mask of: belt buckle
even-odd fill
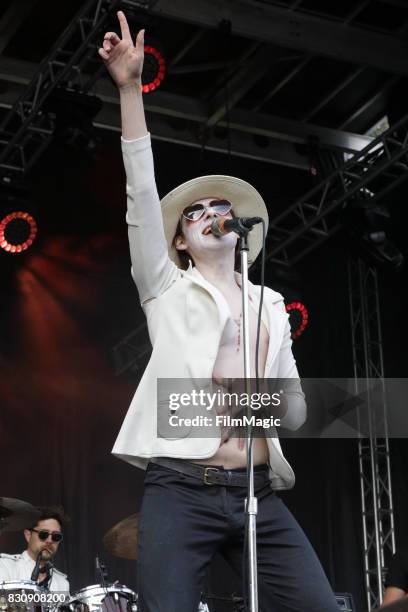
[[[214,472],[218,472],[219,470],[218,468],[208,467],[204,469],[203,481],[204,483],[205,484],[209,486],[214,486],[214,483],[208,481],[209,476],[210,476],[209,472],[213,471]]]

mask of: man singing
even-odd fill
[[[69,584],[65,575],[54,567],[53,560],[63,538],[62,527],[64,520],[62,513],[57,509],[51,508],[40,508],[40,517],[36,524],[24,530],[24,536],[27,543],[27,548],[23,553],[12,555],[4,553],[0,554],[0,581],[23,581],[31,579],[40,553],[42,558],[38,563],[36,580],[38,584],[51,590],[69,594]]]
[[[158,436],[157,379],[235,379],[243,377],[242,308],[241,276],[235,270],[237,236],[232,232],[217,238],[209,229],[214,219],[257,215],[267,221],[267,210],[259,193],[248,183],[230,176],[204,176],[180,185],[160,201],[156,189],[149,135],[146,128],[141,89],[144,42],[144,31],[139,31],[134,45],[124,13],[118,12],[122,38],[112,32],[106,33],[99,53],[119,90],[122,121],[122,146],[127,179],[128,222],[132,272],[147,321],[153,351],[113,449],[115,455],[134,465],[147,469],[139,530],[138,571],[139,605],[142,612],[197,612],[206,569],[215,553],[220,552],[241,574],[245,526],[244,503],[246,495],[246,449],[238,438],[218,434],[212,437],[195,437],[191,427],[181,436]],[[316,555],[304,534],[275,491],[292,487],[294,483],[293,471],[285,459],[276,437],[258,437],[254,441],[255,491],[258,501],[257,532],[259,591],[260,606],[263,612],[338,612],[334,597]],[[290,330],[282,296],[266,288],[261,324],[258,363],[260,377],[297,379],[298,375],[291,349]],[[298,384],[281,408],[281,426],[291,429],[299,428],[306,418],[304,397]],[[255,373],[255,344],[260,288],[249,284],[249,312],[251,371]],[[259,226],[249,236],[249,261],[254,261],[263,246]]]

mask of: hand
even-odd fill
[[[229,441],[232,437],[236,438],[236,445],[241,452],[245,446],[245,428],[226,425],[220,425],[220,438],[221,436],[220,446]],[[245,386],[245,382],[241,379],[222,379],[213,377],[213,383],[212,392],[222,394],[235,392],[238,396],[243,392],[241,388],[238,392],[237,387]],[[230,418],[241,417],[245,414],[245,409],[233,402],[232,404],[227,404],[215,405],[215,411],[217,416],[232,417]]]
[[[144,29],[138,32],[134,46],[127,21],[123,11],[117,12],[121,30],[121,39],[115,32],[107,32],[104,37],[103,44],[103,48],[99,48],[98,53],[103,60],[108,71],[115,83],[119,89],[135,85],[140,86],[143,66],[144,54]]]

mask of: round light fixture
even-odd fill
[[[28,212],[22,211],[16,211],[6,215],[0,222],[0,248],[10,253],[20,253],[28,249],[34,241],[37,233],[37,225],[35,219]]]

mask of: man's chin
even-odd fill
[[[53,556],[53,552],[52,552],[47,549],[44,549],[40,552],[42,552],[42,557],[45,559],[49,560]]]
[[[205,251],[210,251],[208,250],[223,252],[228,253],[235,250],[236,240],[232,241],[229,236],[218,237],[214,236],[212,240],[208,240],[208,241],[205,245]]]

